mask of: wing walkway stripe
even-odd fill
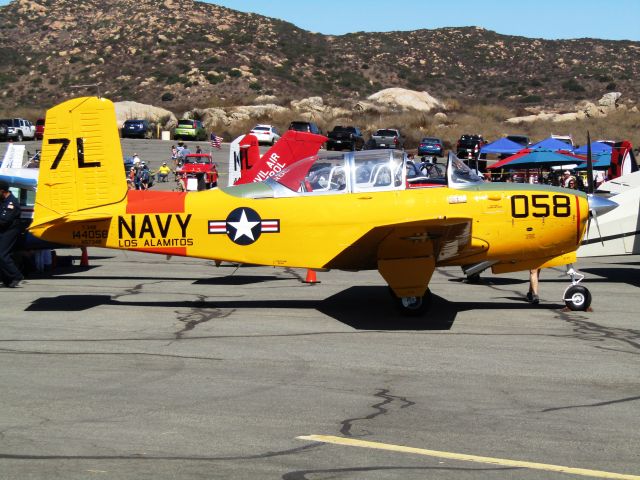
[[[318,442],[357,447],[408,453],[454,460],[474,462],[504,466],[539,470],[592,477],[599,478],[625,480],[640,480],[640,476],[579,468],[539,463],[480,456],[433,450],[361,440],[357,439],[323,435],[298,436],[297,439],[314,441]]]

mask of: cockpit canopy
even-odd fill
[[[265,181],[264,186],[270,187],[271,194],[267,196],[286,197],[302,195],[315,195],[403,190],[409,188],[421,188],[447,185],[453,188],[461,188],[484,181],[480,177],[471,172],[465,163],[450,152],[447,166],[416,162],[409,160],[404,152],[395,150],[367,150],[352,152],[322,152],[294,163]],[[267,192],[261,188],[245,185],[241,190],[230,192],[256,198],[265,196]]]

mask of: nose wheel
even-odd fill
[[[565,290],[563,297],[566,307],[573,311],[587,311],[591,305],[592,297],[590,291],[585,287],[579,284],[584,279],[584,275],[578,273],[570,264],[567,273],[571,278],[572,285]]]

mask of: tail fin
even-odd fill
[[[41,225],[74,212],[119,202],[125,198],[127,189],[114,106],[110,100],[94,97],[83,97],[67,101],[48,110],[46,116],[46,128],[42,144],[42,149],[34,215],[32,226]]]
[[[232,186],[250,170],[260,159],[259,143],[257,137],[251,134],[247,134],[239,137],[230,144],[229,170],[228,185]]]
[[[316,154],[322,145],[328,138],[324,136],[310,133],[289,130],[282,136],[280,140],[265,153],[259,160],[255,162],[251,169],[243,173],[242,177],[235,184],[242,184],[262,181],[274,175],[293,163]]]

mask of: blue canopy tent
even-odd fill
[[[505,168],[509,169],[514,168],[537,168],[566,165],[572,165],[579,164],[584,161],[584,157],[580,157],[572,154],[573,153],[536,149],[524,149],[514,155],[487,167],[488,169]]]
[[[595,169],[601,170],[605,170],[609,168],[611,164],[611,153],[601,153],[592,155],[593,167]],[[584,163],[579,164],[577,168],[582,170],[587,168],[587,164],[585,159]]]
[[[591,143],[591,147],[592,155],[598,155],[606,153],[610,155],[613,147],[604,143],[595,141]],[[574,153],[583,155],[587,155],[587,143],[574,151]]]
[[[521,145],[506,138],[501,138],[501,139],[485,145],[480,149],[480,154],[514,154],[525,148]]]
[[[532,150],[539,150],[556,151],[560,150],[572,152],[574,148],[569,144],[559,140],[549,137],[529,147]]]

